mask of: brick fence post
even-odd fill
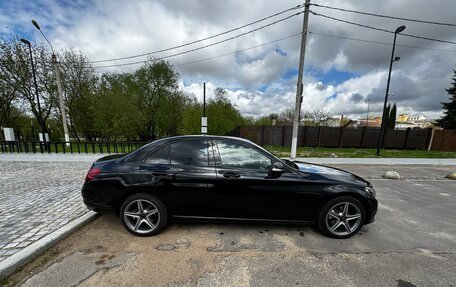
[[[339,142],[338,147],[341,147],[341,141],[344,128],[343,126],[340,127],[339,138]]]
[[[264,125],[262,125],[261,128],[261,146],[265,145],[264,144]]]
[[[363,148],[364,145],[363,144],[365,131],[366,127],[364,125],[362,128],[360,143],[360,148]]]
[[[405,137],[403,149],[407,149],[407,142],[411,128],[407,128]]]

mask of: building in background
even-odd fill
[[[379,117],[371,119],[366,120],[366,119],[351,120],[349,121],[343,126],[345,127],[354,128],[371,127],[375,127],[379,128],[381,125],[381,118]]]
[[[433,127],[433,122],[425,117],[423,113],[417,113],[412,115],[404,114],[400,114],[397,119],[396,124],[396,128],[400,129],[411,128],[426,128]]]

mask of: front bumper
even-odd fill
[[[375,217],[377,213],[378,209],[378,201],[374,198],[369,198],[368,201],[369,209],[366,214],[367,216],[364,224],[369,224],[375,221]]]

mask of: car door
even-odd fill
[[[278,160],[253,145],[239,141],[221,139],[215,141],[214,149],[216,165],[217,183],[215,192],[218,197],[216,202],[220,206],[219,213],[221,217],[252,219],[283,220],[308,220],[304,213],[301,199],[302,191],[300,179],[292,170],[284,166],[284,171],[272,177],[272,164]]]
[[[210,212],[210,203],[206,200],[205,195],[209,189],[213,188],[216,178],[213,156],[209,157],[209,154],[213,154],[210,146],[207,140],[203,139],[191,139],[187,140],[180,140],[173,142],[151,154],[142,167],[142,172],[151,174],[150,180],[155,190],[162,195],[166,202],[168,210],[172,216],[202,216]]]

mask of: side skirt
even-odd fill
[[[286,220],[264,219],[241,218],[214,217],[192,216],[173,215],[172,218],[173,221],[198,221],[202,222],[225,221],[231,222],[250,223],[261,223],[284,224],[299,224],[310,225],[315,223],[311,221],[293,220]]]

